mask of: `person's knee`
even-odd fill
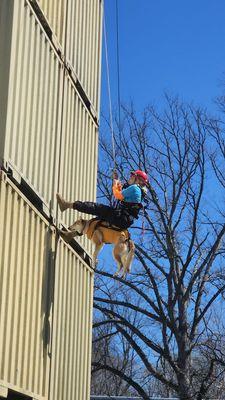
[[[84,202],[79,201],[75,201],[73,204],[73,209],[76,210],[80,211],[81,207],[82,209],[83,203]]]
[[[73,209],[76,210],[77,204],[78,202],[76,200],[73,204]]]

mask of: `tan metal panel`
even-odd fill
[[[55,236],[48,223],[24,197],[14,185],[7,178],[2,172],[0,183],[0,216],[1,220],[0,241],[0,257],[1,261],[0,268],[0,384],[4,387],[13,389],[39,399],[48,399],[48,389],[50,362],[49,354],[50,346],[51,307],[53,289],[52,288],[54,277],[53,270]]]
[[[0,101],[0,159],[1,161],[4,152],[5,140],[5,127],[7,111],[8,92],[9,72],[9,63],[11,50],[12,28],[13,9],[13,5],[11,1],[7,2],[5,1],[0,3],[0,61],[0,94],[1,92]]]
[[[58,169],[56,162],[58,158],[56,151],[56,139],[60,124],[60,110],[62,98],[63,67],[50,42],[27,2],[18,0],[0,0],[0,14],[6,10],[9,2],[11,12],[0,30],[5,32],[3,38],[11,38],[8,43],[8,51],[10,58],[8,56],[8,65],[3,65],[9,72],[7,94],[3,93],[7,100],[7,109],[1,107],[1,112],[7,115],[5,126],[1,126],[1,135],[4,139],[1,145],[0,154],[5,164],[17,171],[40,196],[49,207],[52,200],[55,173]],[[5,78],[5,70],[2,71],[0,62],[0,81]]]
[[[32,4],[33,3],[37,3],[41,9],[52,30],[53,34],[55,35],[61,45],[63,41],[63,38],[66,21],[66,12],[67,0],[30,0]]]
[[[33,5],[38,4],[45,17],[54,37],[56,37],[62,52],[62,57],[72,70],[74,74],[78,79],[92,106],[94,112],[98,117],[99,109],[100,85],[101,54],[102,24],[103,5],[101,0],[48,0],[29,0]]]
[[[97,144],[98,142],[98,133],[96,125],[80,98],[71,79],[67,74],[64,85],[63,123],[62,128],[60,150],[60,173],[59,192],[67,199],[71,201],[79,200],[84,201],[95,201],[96,191],[97,160],[98,154]],[[70,226],[78,217],[78,213],[70,210],[60,214],[60,221],[66,226]],[[90,241],[82,237],[79,241],[89,253],[92,251]],[[83,214],[83,218],[92,218]]]
[[[59,240],[57,245],[56,258],[56,265],[53,328],[52,355],[52,360],[50,384],[50,400],[66,400],[70,399],[77,400],[89,400],[90,396],[90,379],[91,357],[92,306],[93,290],[93,272],[75,253],[70,246],[66,245],[63,241]]]
[[[102,2],[99,0],[77,0],[79,1],[69,0],[68,3],[68,16],[66,28],[66,35],[65,44],[62,49],[65,49],[65,56],[71,67],[77,77],[83,88],[94,109],[98,116],[99,108],[100,84],[101,47],[102,17]]]

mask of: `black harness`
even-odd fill
[[[95,226],[95,230],[99,227],[103,227],[116,231],[120,232],[128,229],[124,228],[126,229],[124,229],[109,223],[109,222],[103,220],[99,220],[99,218],[97,217],[92,219],[88,222],[92,223],[90,222],[98,220],[97,224]],[[130,237],[130,234],[129,235]]]
[[[143,204],[141,203],[135,203],[120,201],[117,206],[120,209],[129,216],[131,216],[137,219],[138,219],[138,215],[140,210],[143,208]],[[140,185],[136,185],[141,189],[141,202],[143,201],[145,196],[146,196],[146,193]],[[123,188],[126,188],[130,186],[129,184],[125,184],[124,186],[123,184]]]
[[[102,227],[116,231],[121,232],[125,230],[127,230],[128,234],[128,238],[124,241],[127,242],[128,242],[129,246],[130,246],[130,234],[128,230],[126,229],[120,228],[116,226],[111,224],[108,222],[103,220],[99,220],[99,218],[97,217],[92,219],[88,222],[97,221],[95,220],[99,221],[97,222],[93,231],[92,235],[92,237],[95,231],[98,227]],[[111,244],[109,243],[104,243],[107,244]],[[128,248],[130,249],[130,247]]]

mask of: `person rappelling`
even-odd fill
[[[147,191],[148,177],[146,173],[140,170],[132,171],[127,184],[122,185],[122,184],[118,178],[117,172],[114,171],[113,176],[113,193],[118,202],[118,204],[114,207],[98,203],[86,201],[85,202],[79,201],[72,202],[65,200],[58,192],[56,195],[58,204],[61,212],[63,212],[68,209],[72,209],[87,214],[93,215],[107,222],[111,225],[114,225],[122,229],[127,229],[134,223],[135,219],[138,219],[139,212],[142,208],[142,202]]]

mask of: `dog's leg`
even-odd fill
[[[103,241],[103,237],[101,232],[97,230],[96,230],[93,235],[92,240],[94,242],[95,246],[95,250],[93,254],[92,265],[94,269],[98,263],[97,256],[104,244]]]
[[[127,252],[126,261],[124,263],[124,270],[123,277],[125,277],[127,273],[130,273],[131,269],[131,265],[134,257],[135,251],[135,246],[133,241],[132,240],[128,240],[130,241],[126,244],[127,246]]]
[[[96,245],[95,250],[93,254],[93,259],[92,264],[93,268],[95,268],[98,262],[97,256],[104,244],[102,243],[98,245]]]
[[[116,259],[117,265],[117,270],[114,276],[118,276],[120,272],[123,268],[124,267],[123,264],[122,255],[124,251],[124,243],[118,242],[120,243],[116,243],[113,250],[113,254],[115,261]]]
[[[117,265],[117,270],[113,276],[118,276],[120,272],[123,267],[123,265],[120,260],[119,262],[118,260]]]
[[[76,235],[77,237],[77,231],[68,231],[60,230],[58,231],[61,236],[62,236],[63,240],[67,242],[68,244]]]

